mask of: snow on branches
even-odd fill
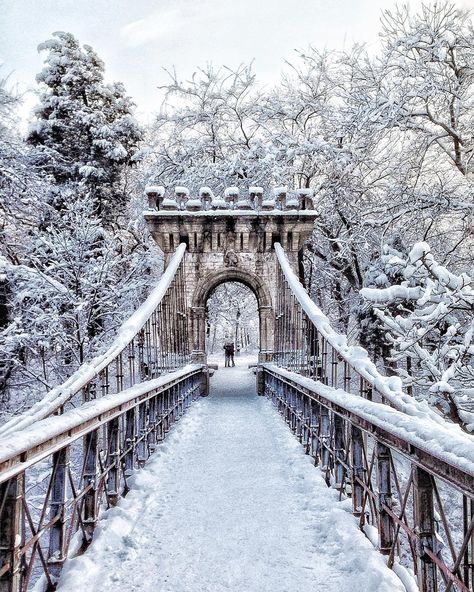
[[[132,164],[139,159],[138,144],[142,138],[142,130],[133,117],[134,105],[121,83],[105,84],[104,79],[104,64],[90,46],[81,46],[72,33],[56,32],[54,38],[39,45],[39,51],[46,52],[45,65],[37,77],[40,87],[40,103],[35,111],[36,119],[30,126],[28,141],[42,150],[38,162],[53,175],[56,183],[84,182],[93,193],[99,208],[109,217],[116,215],[117,210],[124,209],[126,201],[118,187],[123,166]]]
[[[417,397],[426,397],[438,408],[461,425],[474,429],[474,415],[467,410],[473,404],[474,358],[474,288],[472,279],[465,273],[456,274],[437,262],[427,242],[419,242],[406,255],[386,245],[381,256],[382,271],[377,280],[383,287],[362,288],[361,294],[370,305],[386,331],[394,359],[399,362],[398,370],[407,385]],[[387,274],[399,276],[400,281],[397,285],[390,285]]]

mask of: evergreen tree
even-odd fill
[[[41,148],[41,164],[53,177],[57,184],[82,183],[87,187],[96,204],[96,210],[100,217],[110,220],[123,211],[126,204],[126,195],[121,187],[122,173],[125,167],[132,164],[139,158],[138,145],[142,137],[142,131],[132,115],[134,105],[121,83],[108,84],[104,83],[104,65],[92,48],[86,45],[82,47],[71,33],[57,32],[52,39],[40,45],[38,50],[47,52],[44,68],[36,78],[42,87],[39,94],[40,103],[35,112],[36,120],[31,126],[28,137],[28,142]]]
[[[36,121],[30,128],[27,148],[18,141],[9,167],[2,167],[0,185],[2,196],[2,212],[6,238],[0,252],[0,280],[5,279],[8,308],[2,307],[1,348],[0,362],[9,369],[8,380],[0,380],[5,402],[10,401],[12,408],[30,404],[43,395],[44,391],[61,382],[81,364],[109,345],[116,328],[141,302],[161,269],[161,259],[147,240],[144,224],[137,220],[138,208],[130,200],[127,170],[136,158],[141,131],[132,114],[133,104],[121,84],[104,84],[104,65],[90,47],[82,47],[70,33],[56,33],[54,38],[39,47],[48,52],[44,69],[39,75],[41,102],[36,111]],[[12,151],[8,152],[0,139],[0,165]],[[3,411],[11,413],[6,403]]]

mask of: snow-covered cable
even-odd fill
[[[39,401],[24,413],[13,418],[0,428],[0,436],[2,437],[14,431],[22,429],[52,414],[68,401],[72,396],[78,392],[92,380],[124,350],[145,324],[161,301],[169,287],[183,258],[187,246],[183,242],[177,248],[164,273],[156,286],[145,301],[121,326],[112,344],[105,353],[97,356],[91,361],[80,366],[65,382],[49,391],[43,399]]]

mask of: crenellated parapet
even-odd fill
[[[244,191],[236,187],[229,187],[225,189],[223,196],[215,195],[209,187],[201,187],[197,195],[191,195],[187,187],[177,186],[173,192],[167,192],[163,186],[150,185],[145,188],[145,194],[148,199],[148,206],[150,210],[173,212],[180,212],[184,211],[195,212],[211,211],[216,213],[237,210],[244,211],[248,210],[259,212],[282,211],[314,211],[314,191],[310,189],[298,189],[290,191],[284,186],[274,188],[270,193],[264,194],[262,187],[250,187]]]
[[[290,191],[285,187],[278,187],[266,194],[261,187],[250,187],[244,191],[236,187],[228,187],[222,196],[215,195],[210,187],[202,187],[196,195],[192,195],[186,187],[177,186],[173,191],[165,191],[164,187],[151,185],[144,190],[148,200],[148,208],[143,212],[150,230],[157,243],[166,254],[172,253],[180,242],[185,242],[188,246],[188,252],[204,253],[219,252],[224,254],[230,252],[256,254],[271,251],[275,242],[280,242],[288,252],[298,252],[311,234],[315,220],[318,215],[314,207],[314,191],[306,189]]]

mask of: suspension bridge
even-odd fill
[[[270,199],[254,186],[246,195],[231,187],[220,200],[204,187],[195,199],[181,186],[169,197],[161,186],[146,188],[149,206],[144,214],[152,235],[165,254],[166,272],[143,305],[123,324],[111,346],[25,412],[0,427],[0,592],[21,592],[29,590],[286,590],[374,590],[468,591],[474,588],[474,445],[472,437],[403,391],[399,379],[382,375],[362,348],[349,345],[310,298],[303,284],[301,252],[317,217],[311,192],[304,190],[290,194],[279,187]],[[245,367],[219,369],[211,379],[206,353],[206,300],[217,285],[239,280],[253,290],[259,304],[260,350],[255,377]]]

